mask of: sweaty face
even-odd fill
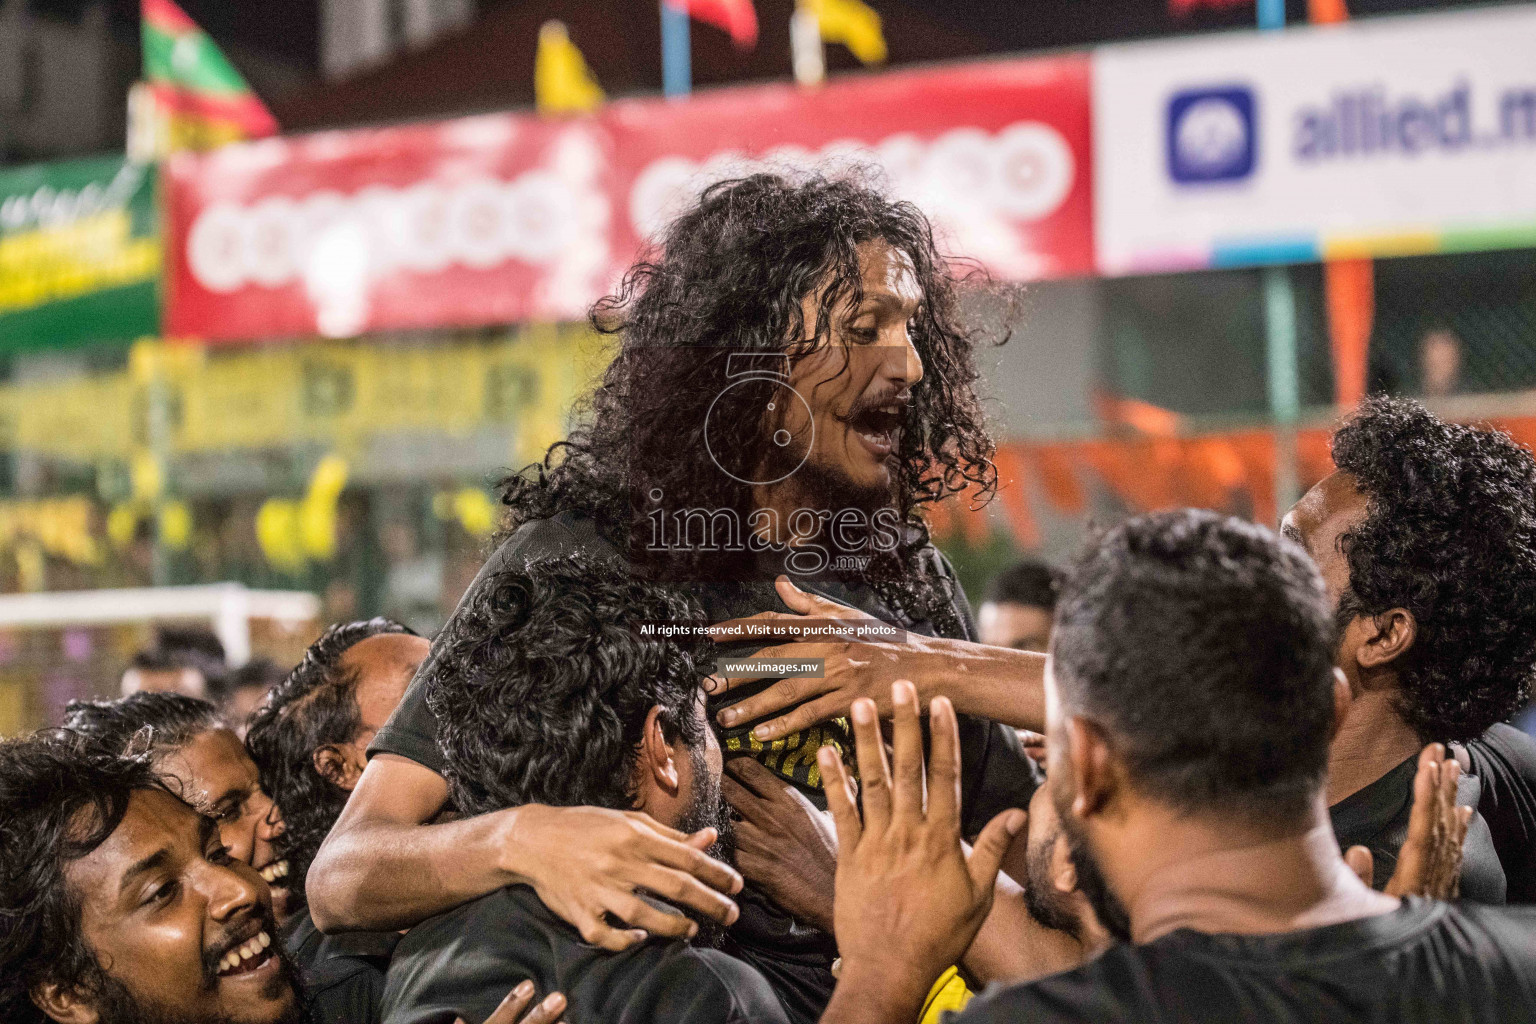
[[[142,790],[133,796],[126,814],[109,838],[91,853],[68,864],[64,877],[80,905],[84,941],[108,976],[108,993],[93,1006],[100,1023],[147,1022],[158,1024],[295,1024],[300,1015],[294,970],[284,961],[266,886],[249,866],[229,856],[214,824],[168,793]]]
[[[1041,607],[1010,602],[988,602],[982,604],[977,615],[981,642],[990,645],[1044,653],[1048,646],[1053,618],[1051,611]]]
[[[877,239],[859,246],[863,296],[858,306],[835,309],[827,343],[795,362],[788,384],[806,403],[788,401],[770,413],[770,425],[799,440],[812,437],[809,458],[793,479],[806,507],[828,508],[845,503],[861,508],[889,505],[896,478],[896,463],[911,388],[923,377],[923,365],[908,332],[923,297],[909,256]],[[808,333],[817,322],[820,291],[808,295],[801,301]]]
[[[232,858],[255,868],[273,888],[273,899],[279,919],[287,916],[289,897],[283,881],[287,876],[287,861],[279,859],[273,842],[282,832],[281,818],[272,801],[261,788],[257,767],[232,731],[222,728],[205,731],[161,759],[158,767],[177,781],[179,793],[188,803],[217,822],[221,840]]]
[[[1027,910],[1042,926],[1065,932],[1080,940],[1082,930],[1071,896],[1073,887],[1061,888],[1070,873],[1063,871],[1063,862],[1067,860],[1069,848],[1048,789],[1042,785],[1035,793],[1030,802],[1026,841],[1024,895]]]
[[[356,672],[358,680],[354,694],[359,710],[361,723],[357,736],[342,750],[350,767],[348,778],[356,778],[366,766],[366,749],[401,701],[408,685],[430,650],[430,643],[424,638],[407,634],[392,633],[375,635],[359,642],[348,649],[340,660],[340,668],[347,673]]]

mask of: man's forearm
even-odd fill
[[[958,712],[992,720],[1016,728],[1044,731],[1044,674],[1045,656],[1039,653],[951,640],[936,648],[925,675],[922,697],[926,701],[935,696],[948,696]]]
[[[318,928],[325,932],[394,930],[409,927],[424,919],[521,879],[498,868],[505,836],[515,809],[434,825],[411,825],[385,821],[357,821],[332,833],[311,867],[306,886],[310,912]]]

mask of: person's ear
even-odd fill
[[[1066,755],[1073,782],[1073,798],[1070,811],[1080,819],[1086,818],[1102,810],[1113,798],[1120,783],[1112,751],[1104,733],[1096,724],[1082,717],[1072,716],[1064,720],[1064,731],[1067,743]]]
[[[362,768],[339,747],[329,744],[317,748],[312,755],[315,769],[321,776],[344,791],[351,792],[355,787],[362,773]]]
[[[645,720],[640,747],[637,769],[640,774],[638,790],[642,792],[651,787],[659,789],[670,797],[677,797],[681,787],[681,781],[678,760],[673,745],[666,740],[661,719],[663,709],[658,705],[651,708]]]
[[[63,1024],[98,1024],[99,1014],[95,1006],[83,999],[77,990],[60,985],[56,982],[46,982],[33,987],[29,994],[34,1005],[51,1020]]]
[[[1334,713],[1330,741],[1338,735],[1353,703],[1354,695],[1346,676],[1341,668],[1333,667],[1333,696]]]
[[[1394,608],[1372,618],[1372,624],[1367,624],[1367,630],[1374,628],[1374,634],[1357,649],[1356,660],[1361,667],[1367,669],[1380,668],[1404,656],[1416,640],[1416,621],[1411,612],[1402,608]]]

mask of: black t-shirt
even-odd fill
[[[742,915],[729,932],[735,950],[768,978],[783,1000],[795,1024],[815,1024],[835,987],[830,965],[837,954],[832,937],[796,921],[749,885],[738,899]],[[1038,783],[1037,767],[1023,752],[1014,730],[983,719],[959,714],[962,760],[962,825],[967,835],[975,835],[992,817],[1006,809],[1026,806]],[[591,520],[565,514],[524,524],[493,553],[466,593],[472,593],[486,577],[511,566],[579,552],[608,559],[622,556],[598,534]],[[376,735],[367,752],[401,755],[442,774],[445,766],[436,738],[436,721],[425,700],[424,681],[432,663],[430,654],[386,725]],[[725,756],[749,755],[803,788],[816,803],[823,800],[815,770],[815,751],[824,741],[836,741],[845,725],[835,722],[764,747],[747,738],[751,723],[721,733]],[[695,591],[709,620],[721,621],[767,610],[787,611],[769,578],[737,584],[698,584]],[[935,635],[931,622],[905,622],[868,587],[820,579],[800,582],[802,587],[914,632]],[[977,635],[970,608],[947,560],[931,545],[921,556],[931,574],[948,581],[955,616],[965,640]],[[746,657],[763,645],[733,644],[724,653]],[[711,714],[723,704],[711,701]]]
[[[361,932],[324,935],[317,930],[306,909],[285,928],[284,946],[300,969],[309,1005],[308,1024],[376,1024],[380,1021],[379,1004],[384,988],[385,972],[400,936],[397,932]]]
[[[1480,737],[1463,745],[1471,772],[1480,780],[1482,791],[1478,812],[1486,822],[1507,880],[1506,898],[1509,903],[1536,903],[1536,740],[1511,725],[1497,723]]]
[[[1397,910],[1381,916],[1292,933],[1262,936],[1212,935],[1182,929],[1145,945],[1117,945],[1085,967],[1031,983],[987,990],[950,1024],[1043,1024],[1135,1022],[1142,1024],[1261,1022],[1270,1024],[1520,1024],[1536,1021],[1536,910],[1447,904],[1410,898]]]
[[[1368,847],[1373,854],[1374,884],[1379,891],[1395,870],[1398,852],[1407,836],[1418,756],[1405,761],[1384,776],[1329,808],[1334,830],[1342,851],[1359,844]],[[1475,812],[1465,838],[1459,897],[1470,901],[1496,905],[1505,903],[1505,875],[1487,823]],[[1457,804],[1478,808],[1482,788],[1475,775],[1463,774],[1458,782]]]
[[[499,890],[415,926],[400,943],[388,972],[382,1004],[383,1024],[451,1024],[455,1017],[480,1024],[520,982],[531,978],[540,997],[555,990],[564,994],[569,1005],[562,1019],[570,1024],[789,1024],[783,1007],[765,978],[746,963],[718,950],[694,947],[682,941],[649,941],[615,954],[583,942],[578,932],[545,908],[531,888],[518,885]]]

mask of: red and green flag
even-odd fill
[[[166,127],[165,149],[206,149],[229,142],[275,134],[279,128],[271,113],[209,37],[171,0],[141,0],[144,78],[153,97],[155,109]]]

